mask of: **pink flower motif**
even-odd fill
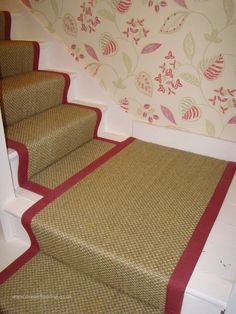
[[[221,86],[220,88],[214,89],[214,94],[208,100],[213,106],[218,107],[219,111],[223,114],[230,108],[236,108],[236,104],[234,94],[235,96],[236,89],[232,89]]]
[[[173,76],[172,69],[170,68],[165,71],[165,75],[170,77],[173,78]]]
[[[159,84],[158,92],[159,91],[163,93],[165,93],[165,89],[163,85],[161,84]]]
[[[169,4],[166,3],[168,2],[164,0],[159,1],[161,0],[146,0],[148,7],[151,8],[157,13],[161,10],[160,9],[165,7]]]
[[[168,55],[165,56],[165,59],[169,60],[170,59],[175,59],[175,58],[172,53],[172,51],[170,51],[169,50]]]
[[[178,89],[178,87],[182,87],[183,86],[179,79],[177,79],[175,85],[175,87],[173,88]]]
[[[78,61],[81,59],[84,59],[84,55],[85,54],[81,53],[81,51],[79,47],[78,48],[76,44],[72,44],[70,48],[70,52],[71,56],[73,56],[77,62]]]
[[[149,30],[144,27],[144,19],[139,19],[131,18],[131,20],[129,20],[125,23],[129,26],[123,32],[123,34],[127,37],[125,38],[129,38],[134,41],[135,44],[138,45],[139,41],[143,38],[147,37],[149,32]]]
[[[157,120],[159,119],[159,117],[155,112],[155,108],[154,108],[149,104],[144,104],[144,105],[139,107],[138,112],[138,114],[142,116],[143,119],[150,123],[152,123]]]
[[[93,1],[90,0],[90,1],[87,0],[82,3],[82,5],[80,5],[80,13],[78,17],[77,16],[77,20],[80,24],[80,30],[84,32],[92,33],[96,31],[96,28],[101,22],[98,16],[95,15],[93,11],[94,4]]]
[[[169,51],[167,55],[164,57],[164,61],[161,65],[160,64],[158,68],[162,70],[157,73],[157,75],[154,79],[159,83],[158,86],[157,91],[163,93],[163,94],[167,93],[167,95],[172,96],[170,95],[175,95],[177,93],[175,91],[182,87],[183,87],[183,85],[179,78],[175,78],[176,59],[172,51]]]
[[[211,102],[213,103],[211,104],[215,106],[217,98],[215,95],[213,98],[207,99]]]
[[[162,81],[162,77],[160,73],[159,73],[157,77],[155,77],[155,80],[159,82],[161,85]]]

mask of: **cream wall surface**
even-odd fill
[[[22,0],[42,21],[49,31],[56,34],[62,39],[68,48],[69,53],[97,80],[101,86],[109,92],[120,108],[129,114],[135,120],[142,120],[148,123],[228,140],[236,142],[236,0],[79,0]]]

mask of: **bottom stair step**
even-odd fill
[[[36,214],[31,221],[31,228],[43,253],[51,256],[72,268],[91,276],[95,280],[103,283],[159,309],[163,310],[166,302],[166,290],[172,274],[186,247],[201,217],[205,211],[217,185],[226,167],[226,162],[135,140],[132,140],[126,147],[80,181],[56,190],[52,195],[48,195],[31,209]],[[179,282],[175,282],[172,289],[172,297]],[[27,212],[24,218],[27,226]]]
[[[85,275],[73,270],[61,263],[46,255],[39,253],[26,264],[13,276],[4,284],[0,286],[0,314],[30,314],[57,313],[80,314],[97,314],[101,313],[106,314],[126,313],[159,314],[157,310],[127,295],[96,281]]]
[[[6,133],[8,139],[24,144],[28,148],[29,158],[28,176],[30,177],[41,171],[78,147],[89,141],[93,138],[97,119],[95,111],[68,104],[58,106],[26,119],[12,125],[7,128]]]
[[[102,139],[92,139],[92,140],[78,148],[72,152],[32,177],[30,181],[41,185],[52,190],[72,176],[80,171],[117,145]]]

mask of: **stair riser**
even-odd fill
[[[97,121],[97,116],[95,111],[91,110],[82,109],[76,106],[66,105],[62,106],[58,106],[33,117],[27,121],[23,120],[16,125],[11,126],[7,128],[8,146],[20,152],[21,156],[20,173],[20,184],[22,184],[29,178],[85,143],[92,139],[94,135],[94,131]]]
[[[36,74],[30,72],[23,75],[19,81],[19,76],[7,78],[2,81],[2,103],[4,120],[6,125],[10,125],[40,112],[58,105],[63,101],[63,96],[65,85],[65,81],[64,76],[52,73],[42,72],[36,72]]]
[[[10,41],[1,41],[0,44],[1,71],[0,75],[2,78],[32,71],[38,69],[39,52],[39,47],[38,43],[34,42],[17,42],[8,40]]]

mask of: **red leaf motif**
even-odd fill
[[[115,8],[116,8],[118,12],[122,13],[126,13],[129,9],[132,4],[132,0],[113,0],[113,4]]]
[[[100,42],[100,47],[102,51],[102,54],[107,56],[111,56],[117,53],[118,49],[118,46],[116,42],[109,33],[104,33],[101,35]]]
[[[186,0],[174,0],[176,3],[185,8],[187,8],[185,1]]]
[[[161,44],[159,43],[152,43],[147,45],[142,49],[141,54],[146,54],[151,53],[158,49],[159,47],[160,49]]]
[[[128,112],[129,106],[129,102],[127,98],[126,97],[122,99],[120,99],[119,104],[120,102],[120,107],[126,112]]]
[[[204,75],[206,79],[210,80],[214,80],[218,78],[218,76],[222,73],[224,65],[224,59],[222,55],[220,54],[215,60],[212,64],[211,63],[205,71],[204,70]]]
[[[188,109],[186,111],[182,116],[182,119],[187,120],[195,120],[200,117],[200,112],[199,108],[195,107],[197,106],[193,106]]]
[[[171,111],[166,107],[161,105],[160,108],[161,106],[161,110],[164,116],[171,122],[175,124],[176,124],[175,118],[174,117]]]
[[[228,122],[228,124],[236,124],[236,116],[233,116]]]
[[[89,45],[86,44],[84,45],[87,52],[89,56],[98,61],[99,61],[99,60],[94,49]]]

